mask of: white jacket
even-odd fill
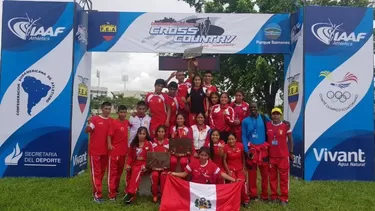
[[[200,132],[197,125],[192,125],[191,127],[193,135],[194,142],[194,146],[196,150],[199,150],[204,144],[207,136],[210,129],[211,128],[207,125],[206,124],[205,128],[201,131]]]

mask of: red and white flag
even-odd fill
[[[240,211],[241,201],[241,191],[242,183],[240,182],[225,184],[221,184],[217,185],[213,184],[201,184],[190,182],[168,175],[164,188],[160,207],[160,211],[230,211]]]

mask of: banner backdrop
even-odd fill
[[[71,99],[72,87],[71,73],[72,65],[72,56],[74,3],[5,1],[3,5],[2,34],[2,66],[0,92],[0,151],[0,177],[7,176],[32,176],[55,177],[68,176],[70,156]]]
[[[73,101],[72,112],[72,126],[71,130],[72,134],[71,145],[71,166],[70,173],[72,177],[87,168],[88,148],[88,135],[84,131],[90,108],[91,66],[91,53],[87,53],[88,33],[87,35],[88,16],[87,12],[82,9],[77,3],[76,6],[76,16],[74,36],[74,56],[73,79],[74,81],[72,103]]]
[[[373,89],[373,9],[367,8],[333,7],[305,7],[305,65],[305,109],[305,167],[304,176],[305,180],[374,180],[374,109],[373,104],[374,100]]]
[[[156,13],[116,12],[107,12],[89,11],[89,41],[88,50],[93,51],[106,52],[104,51],[119,52],[164,53],[183,53],[185,49],[195,47],[204,46],[203,53],[230,54],[241,54],[286,53],[290,53],[290,27],[289,14],[220,14],[210,13],[210,14]]]
[[[284,55],[284,65],[285,71],[284,92],[286,96],[284,99],[284,118],[290,122],[291,126],[294,144],[294,148],[293,150],[295,159],[291,166],[291,174],[298,177],[303,178],[303,164],[304,160],[303,139],[303,116],[304,112],[303,99],[304,95],[303,94],[304,77],[303,68],[303,43],[304,39],[303,34],[303,9],[301,8],[295,13],[291,15],[291,55]]]

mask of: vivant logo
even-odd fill
[[[15,149],[14,147],[12,153],[8,155],[5,159],[5,165],[18,165],[18,161],[19,161],[23,154],[20,150],[19,145],[17,142]]]
[[[84,154],[77,156],[78,155],[74,155],[73,160],[73,166],[77,166],[77,165],[81,166],[87,163],[87,152],[84,153]]]
[[[347,152],[349,151],[330,151],[326,148],[322,148],[319,152],[317,148],[313,148],[313,150],[315,157],[318,162],[323,162],[321,161],[328,162],[338,162],[338,166],[342,167],[349,166],[361,167],[365,166],[366,160],[365,153],[360,149],[358,149],[358,151]]]
[[[332,23],[330,19],[329,18],[329,23],[316,23],[312,25],[311,30],[313,34],[318,40],[327,45],[351,46],[355,43],[360,42],[361,40],[365,38],[367,33],[359,33],[351,32],[349,33],[340,27],[344,24],[342,23],[337,25]]]
[[[13,18],[8,21],[8,27],[12,33],[18,37],[23,40],[31,40],[46,41],[50,40],[50,37],[55,37],[64,32],[65,28],[66,27],[59,27],[55,28],[51,27],[46,28],[42,25],[37,22],[42,18],[33,19],[29,17],[27,13],[26,12],[26,17],[17,17]]]

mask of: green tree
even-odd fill
[[[101,104],[104,102],[111,102],[112,104],[112,99],[110,97],[103,95],[99,96],[97,96],[92,98],[90,105],[91,109],[100,109]]]
[[[113,103],[115,108],[116,108],[120,105],[124,105],[129,109],[133,109],[136,105],[139,100],[138,98],[134,97],[124,97],[124,94],[115,94],[111,92],[113,96],[112,103]]]
[[[215,82],[219,89],[227,91],[232,95],[239,89],[246,90],[245,100],[249,101],[257,101],[260,107],[264,112],[268,112],[274,107],[276,95],[279,90],[283,91],[282,89],[284,82],[284,59],[282,55],[221,55],[220,67],[221,71],[215,74]],[[182,0],[195,8],[196,12],[218,13],[287,13],[295,12],[298,6],[303,5],[303,0],[294,1],[290,0],[208,0]],[[335,6],[369,6],[369,0],[342,0],[338,1],[332,0],[313,0],[306,2],[310,5]],[[258,11],[254,10],[256,5],[259,9]]]

